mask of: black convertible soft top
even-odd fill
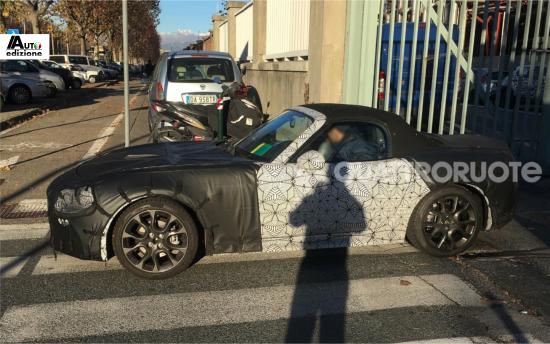
[[[373,108],[357,105],[329,103],[323,103],[319,104],[310,104],[303,106],[319,112],[325,115],[327,119],[327,126],[331,126],[333,123],[343,121],[363,121],[368,120],[381,125],[386,128],[391,136],[392,152],[392,157],[408,157],[413,153],[418,151],[427,150],[439,145],[437,141],[433,141],[426,135],[417,131],[398,115],[385,111]]]

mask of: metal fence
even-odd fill
[[[297,58],[303,58],[308,56],[309,34],[310,0],[267,0],[266,17],[266,60]]]
[[[480,0],[423,0],[419,1],[399,0],[385,0],[376,4],[380,12],[376,46],[377,51],[375,64],[378,68],[372,97],[374,106],[395,112],[419,130],[441,134],[476,133],[497,137],[508,141],[517,157],[523,160],[535,159],[542,134],[540,128],[544,82],[549,64],[550,0],[529,1],[521,0],[484,1]]]

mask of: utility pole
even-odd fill
[[[125,147],[129,147],[130,143],[129,134],[129,85],[128,60],[128,30],[127,7],[127,0],[122,0],[122,6],[123,28],[123,62],[124,84],[124,116],[125,138]]]

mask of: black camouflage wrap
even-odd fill
[[[194,216],[203,230],[207,249],[212,253],[261,251],[261,245],[256,184],[256,166],[250,161],[235,157],[211,143],[182,142],[178,143],[139,146],[134,148],[117,150],[86,162],[56,179],[48,189],[48,198],[51,232],[50,243],[55,250],[84,259],[103,260],[113,255],[110,251],[110,234],[105,231],[112,229],[112,221],[129,204],[145,197],[166,197],[178,201]],[[55,212],[53,205],[61,189],[91,185],[94,191],[95,205],[81,213],[70,216]],[[69,220],[69,226],[64,226],[58,222],[60,218]]]

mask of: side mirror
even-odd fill
[[[297,159],[297,166],[302,169],[307,170],[320,170],[325,166],[326,162],[324,156],[319,152],[314,150],[310,150],[302,155]]]

